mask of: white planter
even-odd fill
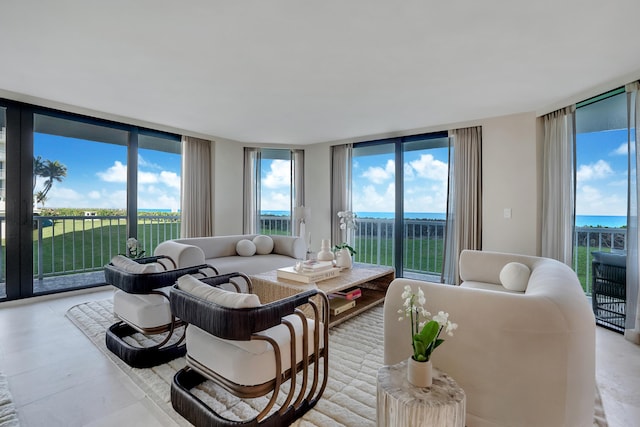
[[[410,383],[415,386],[420,388],[432,386],[432,361],[420,362],[415,360],[410,356],[407,363],[407,378]]]
[[[343,248],[336,253],[336,266],[342,268],[352,268],[352,258],[349,249],[345,248]]]

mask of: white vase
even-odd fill
[[[430,361],[421,362],[414,360],[412,356],[409,356],[407,364],[407,378],[410,383],[415,386],[420,388],[432,386],[432,362]]]
[[[346,248],[343,248],[337,252],[336,255],[336,266],[342,268],[348,268],[346,269],[352,268],[352,259],[350,251]]]
[[[321,249],[318,253],[317,256],[317,260],[320,261],[330,261],[334,260],[334,255],[332,251],[331,252],[330,240],[328,239],[322,239],[321,244]]]

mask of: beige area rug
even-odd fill
[[[20,425],[16,409],[12,399],[12,396],[9,389],[8,382],[4,374],[0,374],[0,427],[15,427]]]
[[[383,354],[383,325],[382,306],[378,306],[335,327],[330,330],[329,378],[325,392],[317,405],[295,424],[300,427],[349,426],[374,426],[376,418],[376,378],[378,369],[382,366]],[[150,369],[141,369],[131,368],[110,352],[105,345],[105,331],[115,320],[112,311],[112,300],[105,300],[80,304],[71,308],[67,313],[67,317],[87,335],[91,341],[107,355],[118,366],[170,417],[180,425],[187,426],[192,425],[174,411],[170,402],[170,385],[175,372],[185,366],[184,357]],[[595,404],[596,412],[593,426],[606,427],[607,423],[598,392]],[[218,393],[205,382],[198,390],[199,397],[207,402],[213,399],[210,395]],[[249,404],[259,406],[260,400]]]

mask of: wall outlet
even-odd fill
[[[512,215],[512,209],[510,208],[505,208],[504,210],[504,214],[503,214],[505,219],[511,219]]]

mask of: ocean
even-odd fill
[[[626,216],[613,216],[591,215],[576,215],[576,227],[599,227],[616,228],[625,227],[627,222]],[[428,219],[443,220],[447,217],[445,213],[405,212],[405,218],[410,219]],[[356,212],[358,218],[390,219],[394,218],[394,214],[390,212]],[[284,216],[288,216],[288,212],[284,211],[261,211],[262,215]]]

